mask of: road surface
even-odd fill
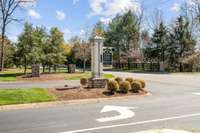
[[[28,81],[14,82],[0,82],[0,89],[8,89],[23,88],[49,88],[64,87],[66,85],[77,86],[81,85],[80,84],[78,80],[71,81],[65,80],[57,80],[53,81],[36,81],[32,82]]]
[[[200,80],[200,76],[194,76],[178,75],[178,76],[149,74],[140,74],[124,73],[114,72],[113,74],[123,77],[132,76],[143,78],[147,81],[147,87],[153,95],[151,96],[138,96],[122,100],[112,100],[95,103],[68,105],[59,105],[55,107],[42,108],[38,109],[29,109],[6,111],[0,111],[0,133],[132,133],[145,130],[166,128],[169,129],[173,129],[189,131],[196,133],[200,133],[200,88],[199,84]],[[111,118],[120,116],[117,110],[109,111],[109,106],[132,107],[134,107],[129,109],[120,112],[127,115],[123,115],[122,119],[102,122],[98,121],[99,118]],[[101,113],[102,109],[107,107],[107,111]],[[128,118],[130,115],[132,111],[132,117]]]

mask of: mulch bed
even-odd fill
[[[17,77],[17,81],[41,81],[56,80],[64,80],[65,78],[65,74],[41,74],[40,77],[31,77],[28,75],[24,76],[23,74],[23,76],[19,76]]]
[[[49,92],[57,97],[57,100],[61,101],[64,100],[72,100],[85,99],[102,98],[118,97],[127,96],[140,95],[144,95],[148,93],[146,91],[142,91],[138,93],[134,93],[130,92],[126,94],[116,93],[113,95],[109,93],[106,89],[93,89],[81,88],[81,87],[78,89],[69,89],[65,90],[61,88],[53,89],[49,89]]]

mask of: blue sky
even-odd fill
[[[143,5],[145,13],[146,18],[149,18],[156,7],[157,8],[163,11],[164,20],[168,23],[176,18],[175,17],[179,14],[179,9],[180,5],[184,0],[37,0],[34,6],[30,6],[26,5],[24,9],[20,9],[20,10],[16,12],[15,16],[23,19],[23,22],[18,24],[14,23],[10,26],[7,34],[12,40],[16,40],[17,37],[22,30],[23,24],[26,21],[31,23],[36,26],[44,25],[48,28],[53,27],[57,27],[65,33],[65,39],[67,40],[71,37],[75,35],[83,35],[88,26],[90,28],[99,20],[105,23],[108,23],[110,19],[114,17],[118,13],[122,13],[129,9],[131,9],[136,12],[140,12],[141,8],[141,4]]]

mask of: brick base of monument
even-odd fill
[[[88,82],[88,88],[105,88],[107,83],[108,79],[96,78],[91,78],[93,79],[89,79]]]

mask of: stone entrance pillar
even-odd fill
[[[33,64],[32,67],[32,75],[30,76],[35,77],[40,77],[40,65],[38,64]]]
[[[163,72],[165,71],[164,62],[161,62],[159,63],[160,67],[160,71]]]
[[[102,37],[96,36],[93,41],[94,41],[91,48],[91,53],[92,59],[91,57],[92,61],[91,63],[92,69],[92,78],[102,78],[103,72],[103,41],[104,39]]]
[[[107,79],[103,79],[103,40],[105,40],[101,37],[98,36],[94,37],[93,42],[91,48],[91,57],[92,61],[91,62],[92,78],[88,80],[88,87],[91,88],[105,88],[107,81]]]

